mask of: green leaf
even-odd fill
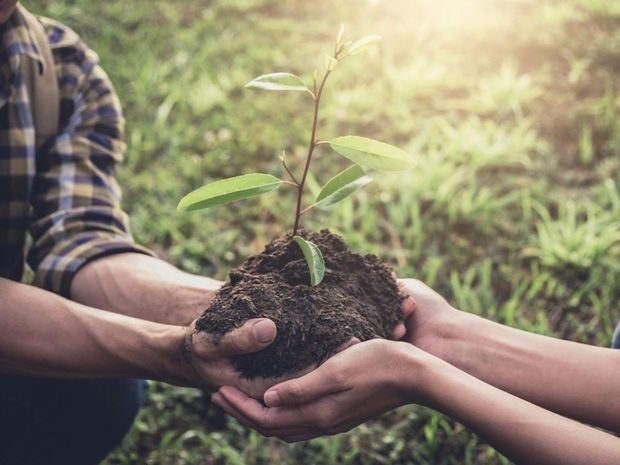
[[[294,240],[298,244],[302,251],[309,269],[311,280],[311,285],[314,286],[318,285],[323,279],[325,271],[325,266],[322,254],[319,248],[313,243],[304,239],[300,236],[294,236]]]
[[[253,173],[215,181],[193,191],[182,198],[177,207],[177,211],[189,211],[207,208],[231,202],[236,200],[248,198],[264,194],[277,188],[282,184],[282,180],[268,174],[258,173]]]
[[[245,85],[246,88],[253,88],[274,91],[299,91],[312,92],[306,86],[304,82],[297,76],[293,74],[284,72],[276,72],[259,76],[254,79]]]
[[[316,199],[316,207],[325,207],[333,205],[339,202],[354,192],[361,187],[371,182],[372,178],[366,175],[362,168],[358,165],[352,165],[329,180],[319,193]]]
[[[369,35],[364,37],[363,37],[355,42],[348,48],[347,53],[349,55],[355,55],[360,53],[364,51],[377,42],[381,40],[381,36],[377,35]]]
[[[385,171],[400,171],[412,167],[414,163],[410,155],[397,147],[375,140],[358,136],[342,136],[328,142],[335,151],[354,162],[368,169],[373,169]]]

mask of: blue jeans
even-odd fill
[[[612,347],[615,348],[620,349],[620,323],[619,323],[615,330],[612,341]]]
[[[5,375],[0,374],[0,465],[94,465],[99,463],[121,440],[129,430],[144,400],[146,382],[141,380],[114,379],[98,380],[65,380],[34,378]]]

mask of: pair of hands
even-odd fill
[[[220,340],[216,342],[212,336],[207,333],[197,333],[192,330],[194,323],[187,329],[191,332],[190,352],[192,371],[196,380],[193,385],[211,390],[215,390],[221,386],[234,386],[242,391],[255,397],[261,398],[266,389],[288,378],[276,378],[249,380],[240,377],[230,362],[230,357],[259,351],[267,347],[274,341],[277,332],[275,324],[269,319],[260,318],[247,321],[240,327],[227,334]],[[404,322],[414,310],[414,300],[409,296],[402,304]],[[399,340],[403,338],[407,330],[404,323],[398,323],[393,330],[393,340]],[[342,349],[359,342],[355,339],[344,345]]]
[[[331,358],[315,370],[301,377],[279,383],[267,390],[263,396],[264,404],[245,394],[244,383],[237,376],[228,362],[220,360],[212,363],[205,375],[212,377],[222,387],[212,395],[212,400],[243,424],[257,430],[265,436],[275,436],[288,442],[304,441],[320,436],[337,434],[348,430],[369,419],[407,403],[425,403],[426,397],[425,371],[431,355],[413,345],[431,347],[436,339],[434,336],[445,321],[458,313],[442,297],[422,282],[415,280],[400,280],[401,289],[407,297],[403,304],[403,314],[406,324],[399,324],[394,331],[394,341],[376,339],[354,344]],[[246,326],[259,324],[265,328],[265,337],[270,320],[250,322],[226,336],[225,347],[238,351],[227,354],[251,352],[255,346],[242,339]],[[266,347],[275,337],[275,326],[273,326],[273,338],[258,349]]]

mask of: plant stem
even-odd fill
[[[320,103],[321,96],[327,79],[330,74],[330,70],[327,70],[323,78],[316,94],[313,119],[312,129],[308,152],[307,158],[301,181],[298,186],[298,191],[295,221],[293,231],[293,235],[296,235],[299,226],[299,222],[301,215],[301,208],[302,200],[305,184],[311,161],[314,150],[317,145],[316,136]]]
[[[295,186],[297,187],[299,186],[299,182],[289,168],[284,159],[282,161],[282,165],[293,181]]]

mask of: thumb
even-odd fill
[[[292,407],[302,405],[328,395],[333,394],[342,390],[338,385],[329,379],[328,370],[322,365],[310,373],[299,378],[289,380],[274,386],[265,392],[264,397],[264,403],[270,407]]]
[[[241,326],[225,334],[219,342],[215,343],[211,335],[207,335],[198,341],[194,351],[199,357],[209,359],[218,359],[243,354],[257,352],[269,346],[274,340],[276,336],[277,330],[273,321],[265,318],[249,319]]]

